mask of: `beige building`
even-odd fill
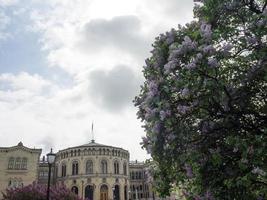
[[[145,166],[144,162],[129,162],[129,152],[121,148],[100,144],[93,140],[86,144],[61,150],[56,153],[56,158],[55,163],[52,169],[51,180],[51,184],[59,183],[63,183],[70,189],[81,197],[93,200],[135,200],[133,199],[143,200],[154,199],[151,184],[146,183]],[[0,146],[0,193],[8,187],[18,187],[23,185],[27,185],[35,181],[41,184],[47,184],[48,178],[48,164],[44,156],[40,161],[41,149],[31,149],[26,147],[21,142],[17,146],[5,148]]]
[[[38,172],[39,160],[42,150],[40,149],[34,149],[23,146],[21,141],[18,145],[11,147],[0,147],[0,198],[2,197],[1,191],[3,191],[7,188],[13,187],[17,187],[30,184],[38,179]]]
[[[107,200],[111,199],[118,200],[128,200],[129,180],[129,152],[121,148],[104,145],[95,143],[93,139],[90,143],[83,145],[62,150],[57,153],[55,165],[55,174],[57,183],[62,182],[69,187],[73,191],[83,198],[88,198],[91,200]]]

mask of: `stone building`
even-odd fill
[[[118,200],[128,200],[129,180],[129,152],[121,148],[99,144],[92,140],[90,143],[76,147],[72,147],[62,150],[57,153],[55,164],[55,178],[57,183],[63,182],[66,185],[74,192],[82,197],[97,200],[107,200],[111,199]]]
[[[40,149],[30,148],[23,146],[21,141],[18,145],[11,147],[0,147],[0,198],[2,197],[1,191],[3,191],[7,188],[13,187],[17,187],[30,184],[38,179],[38,172],[39,160],[42,150]]]
[[[141,200],[146,200],[154,198],[151,185],[146,182],[145,170],[146,166],[144,162],[129,162],[130,155],[128,151],[121,148],[100,144],[93,140],[86,144],[78,146],[66,148],[56,153],[55,163],[52,167],[51,184],[60,183],[64,183],[70,189],[81,197],[93,200],[132,200],[136,199]],[[21,142],[17,146],[11,147],[0,147],[0,193],[8,187],[18,187],[23,185],[27,185],[35,181],[41,184],[47,184],[48,178],[48,164],[44,156],[40,161],[41,149],[31,149],[26,147]]]
[[[152,185],[147,182],[146,167],[147,167],[145,163],[144,162],[132,161],[129,163],[130,179],[130,196],[129,194],[130,199],[153,199],[155,198],[154,193],[152,189]]]

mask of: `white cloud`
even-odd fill
[[[110,70],[111,71],[98,70],[91,72],[89,78],[89,90],[90,96],[94,101],[98,105],[103,108],[114,113],[120,113],[120,111],[126,107],[131,106],[133,100],[139,89],[139,85],[141,85],[141,79],[136,77],[136,76],[130,67],[119,65]]]
[[[5,30],[7,26],[8,26],[10,22],[10,18],[2,11],[0,9],[0,41],[3,40],[7,39],[11,34],[6,32],[6,30]]]
[[[5,6],[11,6],[18,3],[18,0],[0,0],[0,6],[4,7]]]
[[[26,72],[22,72],[17,75],[12,74],[8,73],[0,74],[0,82],[1,84],[5,84],[13,90],[25,90],[25,89],[31,92],[39,92],[46,87],[48,87],[52,85],[52,83],[47,80],[43,79],[40,75],[37,74],[31,75]]]
[[[139,85],[142,79],[141,72],[144,59],[149,56],[149,50],[154,39],[158,34],[166,31],[180,23],[184,23],[192,18],[192,2],[185,0],[169,0],[164,2],[157,0],[86,0],[31,0],[26,7],[23,3],[10,0],[0,0],[5,5],[16,5],[16,10],[12,11],[14,15],[24,15],[29,14],[32,24],[24,24],[26,29],[40,34],[39,40],[43,50],[47,55],[48,67],[59,67],[67,72],[73,82],[67,86],[62,87],[60,83],[53,81],[55,74],[45,78],[40,74],[31,74],[24,72],[16,74],[11,73],[0,74],[0,146],[16,145],[21,139],[28,146],[42,147],[47,152],[52,145],[56,150],[85,143],[90,140],[90,129],[91,121],[95,122],[96,142],[122,147],[129,150],[131,154],[131,159],[137,159],[143,160],[148,156],[140,147],[139,143],[144,133],[139,122],[136,118],[136,110],[130,102],[139,89]],[[0,19],[3,23],[0,33],[8,34],[5,29],[11,21],[3,11]]]

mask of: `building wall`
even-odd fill
[[[0,198],[2,197],[1,194],[2,190],[4,192],[6,188],[14,186],[25,185],[31,184],[32,182],[37,180],[38,178],[38,166],[40,155],[42,150],[40,149],[31,149],[26,147],[20,142],[17,146],[11,147],[0,147]],[[26,165],[21,162],[17,162],[15,161],[19,159],[24,160],[22,159],[27,159]],[[14,163],[12,166],[9,162],[11,158],[14,158]]]

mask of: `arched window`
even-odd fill
[[[107,172],[107,161],[106,160],[102,160],[101,163],[101,172],[104,174],[108,173]]]
[[[113,193],[114,199],[115,200],[120,200],[120,189],[119,185],[115,185],[115,189]]]
[[[86,163],[86,174],[92,174],[93,172],[93,161],[92,160],[88,160]]]
[[[94,187],[90,185],[87,185],[85,188],[85,196],[84,194],[85,198],[92,200],[93,200],[94,192]]]
[[[15,169],[20,169],[21,165],[21,158],[19,157],[17,157],[15,161]]]
[[[66,169],[66,164],[64,163],[63,165],[62,163],[61,172],[62,177],[65,177],[66,176],[66,172],[67,168]]]
[[[127,166],[125,162],[123,165],[123,174],[126,175],[127,175]]]
[[[100,200],[108,200],[108,186],[106,185],[102,185],[100,189]]]
[[[24,157],[22,160],[21,169],[27,169],[27,158]]]
[[[77,195],[78,195],[78,188],[75,186],[74,185],[71,189],[71,191]]]
[[[72,175],[78,175],[78,162],[76,161],[75,160],[72,164]]]
[[[119,174],[119,163],[120,162],[116,161],[114,163],[114,174]]]
[[[15,161],[14,157],[10,157],[9,160],[8,165],[8,169],[13,169],[14,167],[14,161]]]

